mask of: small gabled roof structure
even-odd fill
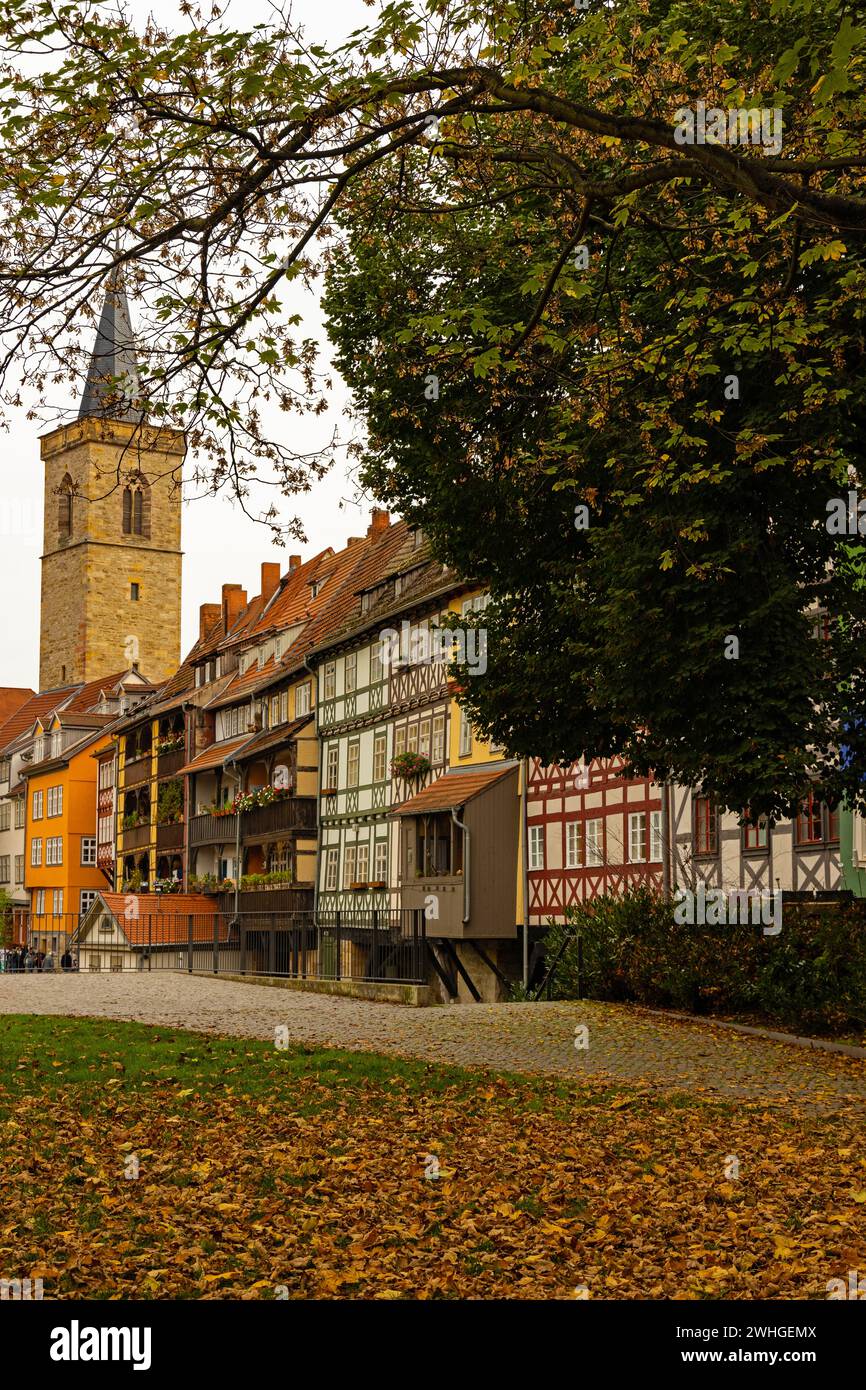
[[[442,775],[427,787],[391,811],[390,816],[411,816],[455,810],[486,791],[494,784],[513,771],[517,765],[514,760],[489,767],[475,767],[451,770]]]
[[[218,941],[224,943],[229,939],[228,925],[211,897],[197,893],[123,894],[100,891],[82,920],[77,933],[79,944],[87,936],[96,922],[107,915],[112,918],[132,949],[153,949],[166,946],[181,947],[189,943],[191,918],[193,943],[204,944],[213,942],[215,933]]]

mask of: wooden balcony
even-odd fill
[[[236,827],[237,817],[233,815],[216,816],[205,812],[205,814],[194,816],[190,819],[190,830],[189,843],[191,847],[219,843],[234,843],[236,836]]]
[[[256,808],[242,815],[241,832],[243,843],[257,839],[265,839],[301,830],[314,830],[316,826],[316,800],[312,797],[291,797],[276,801],[267,806]]]
[[[185,754],[183,748],[158,755],[157,774],[160,779],[172,776],[178,773],[185,762]]]
[[[132,849],[148,846],[151,842],[152,836],[152,829],[148,821],[136,827],[122,830],[122,849],[124,853]]]
[[[246,914],[254,913],[268,919],[275,916],[284,919],[296,913],[312,913],[314,902],[314,888],[312,884],[283,884],[267,888],[241,890],[238,896],[239,912]],[[234,914],[235,896],[233,890],[219,895],[217,899],[221,913],[228,919]]]
[[[123,771],[123,787],[128,788],[133,785],[150,780],[151,772],[151,756],[149,752],[143,756],[125,764]]]
[[[181,821],[163,824],[157,826],[157,848],[163,850],[182,849],[184,839],[184,823]]]
[[[316,799],[312,797],[291,797],[241,813],[241,839],[243,844],[256,843],[302,831],[314,832],[316,827]],[[236,815],[217,816],[206,814],[192,817],[190,824],[190,847],[219,843],[234,843],[236,836]]]

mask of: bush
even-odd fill
[[[547,962],[552,961],[566,937],[570,938],[553,976],[553,997],[578,998],[578,929],[582,940],[581,994],[585,997],[630,1001],[693,1012],[757,1016],[796,1031],[834,1033],[861,1031],[866,1027],[866,904],[858,901],[817,904],[785,903],[780,935],[764,936],[760,927],[747,924],[696,925],[675,923],[672,903],[640,886],[619,896],[607,895],[568,911],[565,924],[550,924],[545,943]]]

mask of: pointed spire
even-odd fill
[[[140,380],[129,308],[124,285],[122,267],[118,266],[110,272],[95,342],[78,414],[79,419],[90,416],[137,423],[142,419],[141,407],[135,405],[140,396]]]

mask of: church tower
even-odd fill
[[[40,440],[45,470],[41,608],[40,689],[97,678],[137,666],[152,682],[161,682],[176,670],[180,660],[181,562],[181,469],[185,452],[184,436],[177,430],[148,424],[142,413],[137,359],[123,277],[118,270],[109,280],[77,420],[53,430]]]

